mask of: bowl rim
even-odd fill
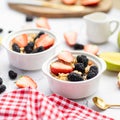
[[[58,45],[58,42],[56,37],[51,30],[48,30],[44,28],[31,28],[29,29],[21,29],[10,33],[6,36],[4,37],[1,43],[1,44],[5,49],[14,54],[24,56],[35,56],[41,54],[39,55],[45,54],[45,53],[50,51],[52,49]],[[32,33],[32,31],[37,33],[37,31],[40,32],[38,31],[43,31],[51,35],[55,40],[55,41],[54,45],[49,48],[48,49],[41,52],[36,53],[24,54],[16,52],[8,48],[6,44],[5,44],[8,39],[9,43],[11,39],[9,38],[15,38],[13,37],[17,36],[21,34],[28,33]]]
[[[98,61],[95,63],[99,62],[97,63],[101,64],[102,67],[101,68],[96,76],[88,80],[74,82],[70,81],[60,80],[56,78],[51,75],[49,70],[47,69],[49,69],[48,64],[49,66],[50,60],[51,62],[53,58],[54,60],[58,54],[58,53],[51,57],[43,64],[42,69],[43,73],[45,73],[45,75],[46,75],[58,82],[65,83],[66,84],[70,83],[68,84],[81,84],[79,83],[83,84],[87,82],[87,83],[92,81],[96,79],[98,76],[99,78],[99,74],[100,76],[102,72],[103,73],[106,69],[106,64],[104,60],[100,58],[99,58],[96,56],[90,53],[84,51],[80,51],[76,50],[77,51],[66,50],[69,51],[74,54],[81,54],[88,55],[90,57],[94,58],[94,60]]]

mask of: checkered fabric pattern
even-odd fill
[[[22,89],[18,89],[11,92],[3,95],[0,99],[0,120],[113,120],[113,118],[108,117],[97,112],[85,106],[79,104],[61,96],[55,94],[48,96],[46,96],[35,89],[29,88],[26,88]]]

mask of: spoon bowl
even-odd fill
[[[102,98],[96,97],[94,97],[93,100],[94,104],[99,108],[103,110],[105,110],[111,107],[120,107],[120,104],[109,104],[105,103],[105,102]]]

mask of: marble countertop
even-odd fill
[[[106,70],[103,74],[101,78],[98,90],[95,94],[89,97],[81,99],[75,100],[74,101],[87,106],[103,114],[116,119],[116,120],[120,120],[120,108],[113,108],[102,111],[95,107],[92,101],[93,96],[98,96],[104,99],[107,103],[120,104],[120,90],[117,85],[117,72],[111,72]],[[8,59],[5,49],[4,50],[1,46],[0,53],[0,75],[3,79],[5,84],[6,84],[7,88],[5,92],[9,92],[15,89],[16,89],[16,87],[14,83],[14,81],[10,80],[8,76],[8,71],[11,69],[17,72],[19,76],[22,75],[26,75],[30,76],[37,82],[38,86],[38,90],[45,94],[46,95],[50,95],[51,93],[48,83],[44,75],[41,70],[35,71],[26,71],[20,70],[10,65]],[[63,37],[63,33],[67,31],[74,31],[78,32],[78,40],[77,42],[85,44],[89,43],[87,39],[86,32],[86,28],[84,20],[81,18],[64,18],[60,19],[48,19],[52,30],[56,36],[57,38],[61,43],[57,49],[56,51],[59,51],[66,48],[67,49],[72,49],[67,46],[66,45]],[[7,2],[3,0],[1,0],[0,9],[0,27],[4,29],[4,31],[0,36],[3,37],[7,34],[9,30],[13,31],[17,30],[21,28],[26,24],[27,24],[25,20],[25,14],[20,13],[15,11],[11,9],[7,6]],[[110,37],[107,43],[100,45],[99,44],[100,52],[105,51],[119,51],[117,44],[117,38],[118,30],[115,34]],[[107,13],[109,17],[118,20],[120,20],[120,10],[118,9],[113,8]]]

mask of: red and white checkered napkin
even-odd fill
[[[93,110],[86,107],[87,106],[80,105],[70,100],[58,95],[54,94],[50,96],[47,97],[42,94],[35,89],[27,88],[23,88],[25,89],[18,89],[9,93],[5,94],[6,95],[1,96],[0,101],[0,120],[113,120],[112,118],[108,117],[97,112]]]

